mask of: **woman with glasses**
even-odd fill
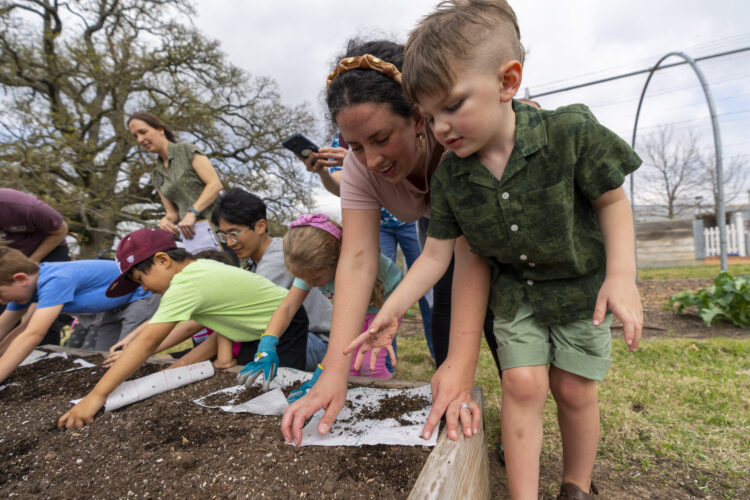
[[[223,187],[216,171],[206,156],[193,144],[186,142],[177,142],[174,132],[159,118],[149,113],[139,112],[132,115],[128,121],[128,128],[139,145],[147,151],[159,155],[159,160],[152,174],[152,181],[159,195],[166,212],[159,223],[159,227],[175,235],[190,239],[195,235],[194,226],[198,220],[210,220],[214,203]]]

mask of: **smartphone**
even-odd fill
[[[299,133],[296,133],[283,141],[282,145],[303,158],[307,158],[310,154],[319,150],[318,146],[317,146],[305,136]]]

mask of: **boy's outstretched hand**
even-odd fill
[[[92,392],[90,393],[71,409],[60,417],[57,424],[59,428],[79,428],[85,425],[92,423],[95,415],[104,405],[106,398],[98,396]]]
[[[603,322],[608,308],[621,321],[624,331],[624,339],[630,351],[635,351],[640,342],[643,325],[643,314],[640,296],[635,282],[632,276],[621,275],[623,276],[607,276],[604,281],[599,291],[593,317],[593,324],[598,325]]]
[[[363,360],[368,351],[374,351],[370,358],[370,370],[375,370],[377,358],[381,349],[385,348],[393,366],[396,366],[396,357],[392,345],[393,339],[396,335],[399,325],[398,316],[388,313],[385,309],[381,309],[372,322],[369,329],[357,337],[343,350],[344,354],[349,354],[355,350],[358,346],[361,346],[355,358],[353,366],[354,370],[359,370]]]

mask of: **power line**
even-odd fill
[[[533,99],[553,94],[560,93],[576,89],[608,82],[633,76],[641,74],[650,73],[654,67],[650,67],[645,69],[605,78],[566,87],[538,93],[534,94],[529,93],[527,88],[527,94],[524,98]],[[695,62],[726,56],[743,52],[750,51],[750,46],[736,49],[719,53],[704,56],[694,59]],[[682,61],[660,66],[657,70],[662,70],[687,64],[687,61]]]
[[[633,61],[589,72],[572,77],[564,78],[550,81],[536,85],[537,88],[541,88],[540,93],[546,88],[564,84],[589,77],[593,78],[611,73],[618,70],[622,71],[626,71],[630,68],[636,68],[657,59],[658,55],[653,55]],[[748,43],[750,40],[750,32],[733,35],[725,38],[706,42],[686,47],[680,51],[687,53],[699,54],[702,53],[727,50],[730,47]],[[531,53],[533,57],[533,47]]]

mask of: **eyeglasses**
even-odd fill
[[[249,226],[239,231],[235,230],[230,231],[226,233],[217,230],[217,236],[220,242],[224,243],[233,242],[238,242],[241,234],[250,229],[251,229]]]

